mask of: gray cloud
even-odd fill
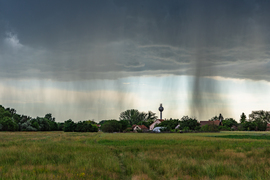
[[[91,2],[81,1],[53,1],[39,2],[28,0],[23,2],[14,0],[8,1],[0,0],[1,13],[0,20],[0,62],[1,78],[13,78],[17,79],[24,78],[50,79],[68,81],[87,79],[109,79],[129,76],[170,74],[183,75],[195,75],[199,68],[199,76],[218,76],[270,81],[269,66],[270,24],[269,20],[270,15],[268,10],[270,3],[265,1],[168,1],[134,1],[108,0]]]

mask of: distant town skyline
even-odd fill
[[[247,116],[254,110],[269,110],[270,95],[270,11],[270,2],[259,0],[234,0],[222,1],[208,0],[204,1],[196,0],[165,1],[153,0],[124,1],[124,0],[79,1],[52,0],[42,1],[24,0],[0,0],[0,104],[6,107],[12,107],[20,114],[26,114],[33,117],[42,116],[50,112],[59,121],[70,119],[77,121],[91,119],[98,121],[106,119],[118,119],[120,113],[128,109],[137,109],[141,111],[152,111],[159,117],[158,108],[161,102],[164,106],[163,118],[180,118],[186,115],[202,120],[207,120],[216,115],[222,114],[224,118],[235,118],[238,122],[243,111]]]

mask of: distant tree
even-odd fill
[[[223,117],[221,113],[220,114],[218,120],[222,122],[224,118]]]
[[[213,124],[208,124],[210,125],[205,125],[201,127],[200,131],[207,132],[218,132],[219,130],[218,126],[217,126]]]
[[[138,110],[134,109],[129,109],[131,110],[127,110],[121,113],[120,114],[119,120],[124,120],[128,121],[130,125],[137,124],[139,124],[139,122],[144,121],[153,120],[153,121],[157,119],[157,117],[154,112],[148,111],[147,113],[143,112],[139,112]]]
[[[191,118],[187,116],[183,116],[180,121],[180,129],[182,129],[186,127],[187,128],[188,126],[189,130],[195,130],[199,129],[200,125],[197,120],[196,118]]]
[[[46,114],[44,118],[45,118],[50,121],[55,121],[55,119],[53,118],[51,113],[47,113],[49,114]]]
[[[216,116],[212,117],[209,121],[213,121],[218,120],[220,119]]]
[[[256,119],[260,119],[265,122],[270,123],[270,111],[265,111],[262,110],[258,111],[253,111],[251,112],[253,113],[249,114],[249,118],[251,121],[255,121]]]
[[[4,117],[4,118],[0,120],[1,128],[2,131],[14,131],[18,130],[18,125],[9,117]]]
[[[64,123],[62,122],[57,122],[58,127],[58,131],[64,131]]]
[[[108,121],[101,126],[101,130],[104,132],[120,132],[122,128],[122,125],[119,121],[115,120],[112,120]]]
[[[128,121],[130,125],[137,124],[135,123],[142,121],[140,120],[144,119],[143,115],[141,114],[140,113],[138,110],[134,109],[130,109],[120,113],[119,121],[120,120],[124,120]]]
[[[176,126],[180,123],[182,123],[177,119],[172,119],[170,120],[163,121],[159,124],[156,124],[156,127],[167,127],[165,128],[167,132],[168,131],[175,129]]]
[[[238,122],[237,124],[237,120],[236,122],[233,118],[226,118],[226,119],[222,121],[223,126],[229,128],[231,128],[233,126],[237,126]]]
[[[39,130],[39,124],[37,119],[31,119],[30,122],[31,122],[31,126],[37,130]]]
[[[240,117],[240,123],[242,124],[246,122],[246,115],[243,113],[245,112],[243,112]]]
[[[49,131],[50,130],[50,126],[49,122],[46,118],[42,118],[38,117],[37,118],[39,125],[39,130],[42,131]]]
[[[256,130],[257,124],[255,122],[249,121],[245,121],[242,125],[242,130],[249,131]]]
[[[264,131],[266,130],[267,126],[267,125],[270,121],[270,111],[265,111],[261,110],[259,111],[253,111],[251,112],[253,113],[249,114],[249,120],[252,122],[256,124],[256,126],[255,130]]]
[[[57,131],[58,130],[58,126],[56,122],[52,120],[51,122],[51,120],[47,120],[47,121],[49,125],[49,130],[52,131]]]
[[[119,131],[123,131],[126,130],[129,125],[128,121],[122,120],[118,122],[121,124],[121,130]]]
[[[70,119],[64,122],[64,131],[67,132],[73,132],[75,130],[76,126],[76,124]]]

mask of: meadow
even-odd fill
[[[0,179],[23,179],[27,180],[34,179],[135,179],[206,179],[270,179],[270,133],[266,132],[231,132],[209,133],[162,133],[158,134],[150,133],[93,133],[39,132],[0,132]]]

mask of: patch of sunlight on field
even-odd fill
[[[0,179],[113,179],[224,179],[270,179],[270,140],[221,138],[217,136],[238,136],[244,135],[255,136],[270,135],[269,132],[231,132],[209,133],[161,133],[157,134],[149,133],[75,133],[53,132],[0,132]]]

